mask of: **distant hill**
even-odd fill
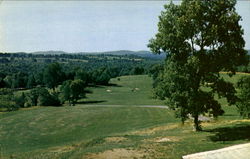
[[[143,50],[142,51],[138,51],[122,50],[114,51],[98,52],[76,52],[72,53],[61,51],[56,51],[50,50],[52,51],[45,51],[29,52],[32,54],[46,54],[44,55],[51,54],[53,55],[58,54],[89,54],[102,54],[119,55],[135,55],[141,57],[148,58],[159,59],[163,59],[167,56],[164,54],[153,54],[152,52]],[[250,55],[250,50],[246,50],[248,55]],[[26,53],[24,52],[15,52],[18,53]]]
[[[165,58],[165,54],[153,54],[152,52],[148,51],[138,51],[122,50],[117,50],[119,51],[115,51],[99,52],[80,52],[70,53],[62,51],[46,51],[30,52],[33,54],[54,54],[52,55],[59,54],[102,54],[119,55],[136,55],[136,56],[148,58],[161,59]]]
[[[33,54],[54,54],[52,55],[57,54],[69,54],[67,52],[61,51],[56,51],[50,50],[52,51],[44,51],[30,52]]]

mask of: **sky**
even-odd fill
[[[149,50],[147,46],[149,39],[153,37],[157,31],[158,16],[163,9],[163,5],[168,1],[2,1],[0,4],[0,52],[28,52],[53,50],[71,52],[97,52],[117,50],[131,50],[135,51],[144,50]],[[239,0],[236,6],[237,12],[241,15],[243,20],[241,23],[245,33],[244,37],[246,42],[246,49],[250,49],[250,0],[241,1]]]

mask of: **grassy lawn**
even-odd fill
[[[90,94],[87,94],[87,98],[82,101],[85,101],[87,105],[88,104],[112,105],[164,105],[164,102],[159,100],[152,99],[152,80],[147,76],[143,75],[140,75],[136,76],[124,76],[117,78],[111,79],[110,83],[112,84],[111,86],[103,87],[103,86],[95,88],[90,88],[90,90],[94,93]]]
[[[110,158],[111,155],[114,158],[155,158],[170,159],[181,158],[182,155],[225,147],[236,144],[249,142],[250,138],[250,120],[243,120],[238,114],[237,109],[233,106],[227,106],[225,101],[221,98],[225,114],[214,121],[203,123],[204,132],[194,132],[192,126],[192,122],[188,121],[182,126],[172,111],[164,108],[138,107],[138,105],[163,105],[163,101],[158,101],[151,98],[151,81],[149,77],[145,76],[125,76],[118,79],[112,79],[113,86],[90,88],[94,93],[87,96],[88,98],[81,101],[84,104],[79,104],[73,107],[35,107],[14,112],[0,114],[0,158],[45,159],[61,159],[65,158],[80,159]],[[241,75],[236,75],[233,80],[234,82]]]

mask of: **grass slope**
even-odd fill
[[[151,79],[146,76],[126,76],[119,79],[113,79],[112,82],[115,86],[91,88],[94,93],[81,102],[89,104],[80,104],[74,107],[35,107],[14,112],[0,114],[0,158],[17,158],[23,159],[34,158],[43,159],[48,158],[59,159],[68,158],[77,159],[82,158],[86,159],[105,158],[165,158],[170,159],[175,158],[179,158],[183,155],[198,152],[220,148],[240,143],[250,142],[250,121],[241,119],[238,114],[236,108],[227,106],[223,98],[221,101],[226,112],[223,116],[212,122],[203,123],[204,131],[199,133],[193,132],[190,120],[185,125],[181,125],[178,119],[174,118],[174,113],[168,109],[139,107],[135,105],[161,105],[164,103],[151,98],[150,88]],[[230,80],[234,81],[241,76],[239,74]],[[132,90],[135,88],[140,88],[132,93]],[[111,93],[106,91],[111,89]]]
[[[152,80],[147,76],[143,75],[139,75],[137,76],[124,76],[117,78],[111,79],[110,83],[112,83],[112,86],[102,87],[93,88],[89,89],[94,92],[93,93],[87,95],[87,99],[84,99],[85,103],[88,104],[112,105],[164,105],[164,102],[159,100],[152,99]]]

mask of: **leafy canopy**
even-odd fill
[[[236,102],[234,86],[230,83],[221,78],[219,72],[223,70],[230,72],[230,76],[235,73],[236,67],[246,62],[246,53],[244,49],[245,42],[242,36],[244,32],[239,24],[241,17],[236,13],[235,8],[236,0],[215,0],[211,1],[197,0],[183,0],[179,6],[172,3],[165,5],[165,9],[159,17],[158,32],[153,39],[150,40],[149,46],[154,53],[167,53],[167,57],[165,63],[164,70],[159,73],[155,87],[155,94],[162,99],[168,99],[171,104],[177,111],[177,115],[182,118],[183,123],[188,118],[189,114],[194,118],[194,125],[197,130],[201,130],[199,119],[199,115],[207,113],[216,117],[224,113],[219,102],[214,99],[216,93],[221,97],[226,97],[230,105]]]
[[[86,86],[84,81],[80,79],[75,79],[77,80],[68,80],[64,82],[63,83],[60,89],[62,94],[62,100],[63,102],[68,101],[69,103],[69,105],[73,105],[74,106],[77,101],[78,100],[82,97],[85,97],[86,92],[85,89]]]
[[[237,105],[238,108],[241,115],[246,118],[250,118],[250,76],[246,76],[244,77],[243,77],[238,81],[237,86],[239,90],[239,99],[236,105]]]
[[[56,89],[54,88],[61,83],[63,79],[64,75],[64,74],[62,70],[61,65],[58,63],[51,63],[53,64],[49,64],[46,68],[43,75],[44,82],[48,88]]]

